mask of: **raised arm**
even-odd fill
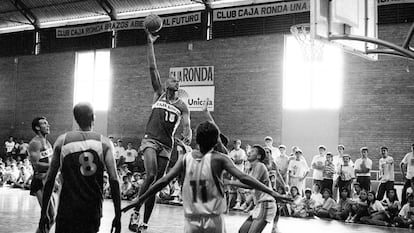
[[[162,92],[162,87],[160,79],[160,76],[157,68],[154,49],[154,43],[158,37],[153,35],[147,30],[144,31],[146,31],[147,39],[147,56],[150,74],[152,86],[154,90],[154,99],[158,99]]]
[[[137,208],[139,209],[144,202],[145,202],[147,198],[155,194],[160,191],[166,186],[176,177],[181,174],[181,173],[184,169],[183,160],[184,156],[180,156],[177,161],[173,168],[163,177],[150,186],[145,193],[140,196],[136,202],[131,204],[127,206],[122,209],[122,212],[125,212],[132,208]]]
[[[184,108],[182,114],[183,134],[182,132],[183,139],[184,137],[183,141],[188,145],[191,143],[192,135],[192,133],[190,121],[190,112],[187,106],[187,105],[184,104]]]
[[[111,233],[113,230],[117,233],[121,232],[121,220],[120,222],[121,214],[121,204],[120,189],[117,172],[116,168],[116,164],[114,156],[114,149],[108,138],[103,138],[104,152],[104,161],[109,178],[110,189],[114,207],[115,215],[112,224]]]
[[[50,199],[55,183],[55,179],[60,167],[60,158],[61,150],[63,143],[64,136],[62,134],[56,141],[54,145],[54,149],[49,169],[43,191],[41,217],[39,224],[39,229],[43,230],[43,229],[51,227],[46,225],[49,224],[49,216],[47,216],[47,211]]]
[[[29,160],[34,168],[38,171],[41,172],[47,172],[47,171],[49,168],[49,164],[44,162],[39,162],[40,156],[41,143],[39,141],[35,140],[34,140],[30,142],[28,150],[29,154]]]

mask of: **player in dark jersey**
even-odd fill
[[[183,129],[183,141],[189,145],[192,135],[190,125],[190,113],[187,106],[182,100],[178,98],[179,82],[178,77],[169,77],[165,83],[165,88],[162,87],[159,74],[156,63],[153,43],[155,42],[158,37],[151,34],[150,32],[146,31],[147,37],[147,44],[149,68],[151,81],[154,91],[152,110],[149,120],[147,124],[144,137],[142,140],[140,149],[143,153],[144,157],[144,164],[147,175],[142,187],[140,188],[139,195],[142,195],[152,183],[162,177],[165,173],[170,157],[173,146],[175,132],[182,119]],[[134,212],[131,216],[129,227],[130,231],[145,231],[155,203],[155,194],[149,198],[145,204],[143,223],[139,227],[139,212]]]
[[[62,177],[62,188],[60,193],[58,209],[56,219],[56,233],[95,233],[99,231],[100,221],[102,216],[103,184],[104,170],[108,171],[111,192],[115,211],[115,217],[112,223],[112,231],[119,233],[121,229],[120,192],[118,178],[115,161],[113,154],[113,147],[108,138],[92,131],[92,126],[94,119],[94,113],[91,105],[87,103],[79,103],[74,108],[73,113],[76,121],[80,127],[80,131],[71,131],[59,136],[54,145],[53,155],[46,182],[45,184],[41,217],[38,228],[42,230],[48,227],[48,218],[45,207],[49,200],[57,172],[60,170]]]
[[[225,170],[239,179],[242,183],[271,195],[276,199],[287,200],[291,200],[282,196],[252,177],[238,170],[228,156],[214,150],[214,146],[218,143],[219,131],[216,125],[211,122],[207,121],[200,124],[197,129],[196,141],[200,150],[195,150],[186,154],[180,158],[170,172],[150,187],[136,202],[124,208],[122,211],[127,211],[132,208],[139,208],[145,199],[159,191],[168,184],[175,177],[179,175],[184,171],[185,175],[183,189],[183,194],[187,198],[183,198],[183,204],[185,219],[184,232],[189,233],[199,233],[204,232],[221,233],[225,232],[225,229],[222,215],[226,208],[226,203],[224,196],[222,175]]]
[[[51,157],[53,153],[52,145],[50,143],[46,138],[50,131],[50,125],[45,117],[35,117],[32,122],[32,130],[35,132],[36,136],[30,141],[28,150],[29,154],[29,159],[33,167],[34,172],[30,190],[30,194],[36,197],[38,201],[40,206],[42,207],[42,203],[43,191],[44,183],[46,179],[47,172],[49,168]],[[55,212],[55,199],[53,196],[50,200],[50,205],[48,205],[48,211],[47,211],[49,219],[50,219],[49,226],[52,226],[54,222]]]

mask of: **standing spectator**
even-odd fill
[[[236,139],[234,143],[234,148],[229,154],[230,158],[232,159],[236,166],[240,171],[244,171],[244,163],[247,157],[246,158],[246,153],[241,147],[241,141],[240,139]]]
[[[329,152],[326,155],[326,159],[324,167],[323,173],[322,190],[327,189],[325,188],[330,189],[329,190],[332,195],[333,178],[335,171],[335,166],[333,163],[333,154]]]
[[[117,166],[117,167],[121,167],[119,166],[123,165],[123,159],[125,156],[125,148],[123,146],[123,141],[120,139],[118,139],[115,148],[114,155]]]
[[[411,180],[414,176],[414,158],[413,154],[414,150],[414,144],[412,144],[411,147],[411,152],[407,153],[403,159],[400,164],[401,171],[405,181],[402,191],[402,197],[401,204],[403,205],[407,203],[406,194],[407,196],[407,188],[411,187]]]
[[[338,189],[341,190],[345,187],[348,191],[348,197],[350,197],[351,191],[351,185],[355,177],[355,173],[354,169],[350,164],[350,158],[348,154],[346,154],[342,156],[343,162],[337,169],[338,178],[337,185]]]
[[[286,146],[282,145],[279,146],[280,156],[276,157],[276,158],[275,162],[278,170],[283,179],[283,181],[286,185],[287,183],[287,173],[289,162],[289,158],[287,154],[286,153]]]
[[[394,162],[393,157],[389,156],[388,153],[388,148],[384,146],[383,145],[380,149],[382,157],[379,161],[380,178],[380,182],[381,182],[378,188],[378,194],[377,199],[381,201],[383,198],[385,193],[389,190],[394,188]]]
[[[313,170],[313,183],[318,183],[322,188],[323,174],[323,170],[324,172],[326,158],[325,155],[326,147],[322,145],[318,147],[319,153],[319,154],[314,156],[311,163],[311,166]]]
[[[136,170],[135,167],[135,163],[136,159],[138,156],[138,152],[133,148],[132,147],[132,143],[130,142],[128,142],[127,147],[127,149],[124,154],[125,156],[125,163],[128,167],[128,169],[132,172],[134,172]]]
[[[302,195],[304,187],[304,180],[309,172],[309,168],[307,163],[305,159],[301,160],[302,154],[302,150],[298,149],[297,149],[295,153],[295,159],[290,161],[288,167],[288,175],[289,173],[288,183],[290,187],[295,186],[298,188],[300,194]]]
[[[235,165],[240,171],[244,172],[245,168],[245,162],[247,158],[247,156],[245,150],[241,148],[241,141],[242,140],[238,139],[234,141],[234,148],[231,152],[230,150],[229,156],[233,161]],[[233,209],[241,209],[241,205],[245,199],[244,190],[243,188],[236,187],[232,187],[236,190],[233,190],[233,194],[236,194],[236,203]],[[234,196],[230,198],[234,198]]]
[[[372,168],[372,160],[368,158],[368,148],[363,146],[360,150],[361,156],[361,158],[357,159],[355,163],[355,171],[357,179],[357,181],[360,185],[362,189],[364,189],[368,191],[370,190],[371,181],[370,180],[371,176],[370,171]]]
[[[343,163],[343,158],[345,155],[348,156],[348,161],[349,166],[354,167],[354,164],[349,154],[345,154],[344,152],[345,150],[345,146],[343,145],[338,145],[337,149],[338,153],[338,154],[333,157],[333,162],[335,166],[336,169],[338,170]],[[334,175],[333,194],[335,200],[338,195],[338,190],[342,190],[341,189],[338,185],[339,180],[339,173],[335,173]],[[354,175],[354,170],[353,173]]]
[[[276,161],[276,158],[280,156],[281,152],[280,153],[279,148],[273,146],[273,141],[272,137],[268,136],[267,136],[264,138],[265,146],[268,148],[272,151],[273,161]]]
[[[11,160],[13,150],[14,150],[15,145],[14,138],[11,136],[10,135],[7,141],[5,141],[5,148],[6,156],[6,160]]]
[[[18,149],[18,154],[17,159],[18,161],[22,161],[27,158],[28,152],[29,144],[25,142],[23,138],[22,139],[21,137],[20,142]]]

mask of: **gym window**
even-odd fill
[[[110,50],[95,50],[97,51],[77,52],[76,55],[75,76],[74,89],[74,105],[80,102],[88,102],[92,104],[95,110],[108,110],[109,106],[110,82]]]
[[[322,49],[323,55],[321,60],[312,62],[306,61],[300,43],[292,36],[285,36],[284,70],[283,75],[283,109],[339,109],[341,106],[342,98],[343,56],[341,50],[331,45],[326,44]]]

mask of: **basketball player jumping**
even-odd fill
[[[179,89],[179,80],[175,77],[169,77],[165,83],[165,89],[163,89],[156,63],[153,43],[155,42],[158,37],[153,35],[146,30],[148,46],[147,49],[149,66],[151,81],[154,91],[152,110],[149,120],[147,124],[145,134],[142,140],[140,149],[144,155],[144,164],[147,175],[142,187],[139,192],[139,197],[143,194],[153,182],[161,178],[164,174],[169,161],[173,145],[175,132],[182,118],[183,130],[183,141],[188,144],[190,143],[192,134],[190,126],[190,113],[187,106],[182,100],[177,97],[177,93]],[[134,212],[131,216],[129,227],[130,231],[145,231],[155,203],[155,193],[146,201],[143,222],[140,226],[138,225],[139,219],[139,211]]]
[[[230,159],[225,155],[213,150],[218,141],[219,131],[216,125],[211,122],[207,121],[202,123],[197,127],[196,134],[196,140],[199,150],[195,150],[180,157],[176,164],[169,173],[154,184],[134,203],[124,208],[122,211],[126,211],[134,207],[139,209],[144,201],[167,185],[175,177],[185,171],[183,190],[183,205],[185,218],[184,229],[184,233],[199,233],[203,232],[218,233],[226,232],[222,214],[226,211],[226,202],[224,196],[222,175],[223,171],[227,171],[232,175],[238,178],[242,183],[271,195],[276,199],[289,199],[284,197],[250,176],[238,170]]]
[[[59,136],[55,143],[53,151],[53,156],[44,189],[41,217],[39,224],[39,228],[43,233],[48,227],[48,217],[46,214],[46,208],[50,198],[54,184],[56,175],[60,171],[63,179],[56,219],[56,233],[95,233],[99,231],[100,221],[102,215],[103,185],[104,169],[108,172],[111,193],[114,205],[115,213],[115,217],[112,223],[111,232],[119,233],[121,229],[120,191],[115,161],[113,154],[114,149],[108,138],[92,131],[92,127],[94,120],[94,113],[91,105],[87,103],[79,103],[74,107],[73,112],[76,121],[80,127],[80,131],[71,131]]]
[[[32,130],[35,132],[36,136],[30,141],[28,151],[29,155],[29,159],[33,167],[34,172],[33,177],[31,184],[30,194],[36,197],[38,201],[40,206],[42,206],[43,189],[50,163],[51,157],[53,153],[52,147],[50,143],[46,138],[50,131],[50,125],[45,117],[35,117],[32,122]],[[54,222],[55,212],[55,199],[52,197],[50,200],[50,204],[47,209],[48,219],[50,219],[48,226],[52,226]]]

